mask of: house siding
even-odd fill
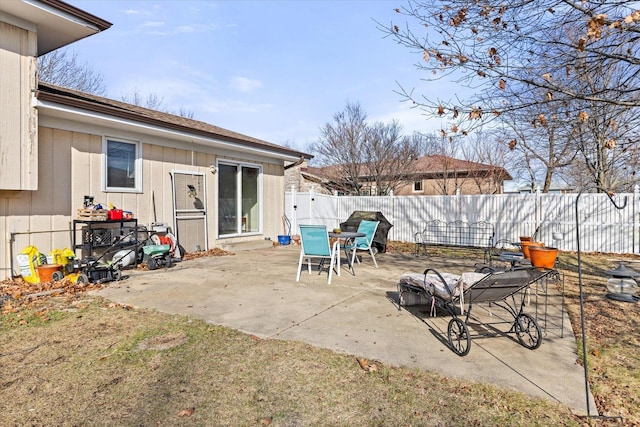
[[[31,104],[36,78],[36,65],[35,54],[37,50],[37,36],[35,32],[20,28],[0,20],[0,88],[0,135],[0,190],[36,190],[38,182],[37,165],[38,147],[37,124],[37,113]]]
[[[456,193],[456,189],[459,188],[461,194],[471,195],[476,194],[499,194],[503,193],[502,185],[498,185],[490,180],[484,179],[479,181],[471,178],[452,178],[448,179],[426,179],[422,180],[423,184],[423,190],[419,192],[413,190],[413,181],[401,187],[394,192],[395,195],[452,195]]]
[[[211,174],[210,167],[221,155],[153,144],[150,140],[142,139],[142,193],[102,192],[101,184],[102,168],[102,148],[103,136],[49,127],[39,127],[40,154],[38,163],[40,180],[37,191],[0,191],[0,231],[5,237],[11,233],[26,233],[15,236],[13,256],[29,245],[34,245],[43,253],[47,254],[53,249],[60,249],[71,246],[71,225],[76,216],[76,209],[82,207],[85,195],[93,195],[96,202],[132,211],[140,224],[148,226],[153,222],[164,222],[173,227],[173,208],[172,185],[170,171],[184,171],[202,173],[206,179],[209,247],[214,247],[222,243],[231,243],[269,238],[275,240],[282,227],[281,218],[284,212],[284,165],[271,162],[250,162],[263,166],[262,189],[263,233],[250,236],[240,236],[228,239],[217,239],[217,174]],[[11,242],[0,247],[0,277],[5,278],[11,275]],[[246,157],[226,155],[224,158],[247,163]]]

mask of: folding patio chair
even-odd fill
[[[307,259],[308,272],[311,274],[311,258],[320,258],[318,269],[321,271],[327,258],[330,258],[330,263],[328,277],[328,284],[331,284],[332,275],[334,267],[337,263],[337,273],[340,277],[339,255],[338,242],[334,243],[333,247],[331,247],[327,230],[326,225],[300,225],[301,248],[297,273],[296,282],[299,282],[300,278],[303,259]]]
[[[368,251],[372,257],[375,267],[378,268],[377,262],[375,258],[374,250],[372,248],[373,240],[380,221],[376,221],[362,220],[360,223],[357,231],[365,234],[365,236],[355,238],[351,244],[345,246],[345,249],[352,251],[351,260],[351,265],[356,259],[360,264],[360,260],[356,257],[357,251]]]

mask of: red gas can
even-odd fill
[[[111,220],[122,220],[123,218],[123,210],[121,209],[112,209],[108,211],[108,219]]]

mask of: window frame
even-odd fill
[[[424,180],[416,180],[413,182],[412,189],[414,193],[420,193],[424,192]],[[416,188],[416,184],[420,184],[419,185],[420,188]]]
[[[141,141],[109,136],[104,136],[102,146],[102,173],[101,186],[103,192],[138,193],[142,193],[142,145]],[[133,145],[135,148],[134,171],[134,187],[118,187],[108,186],[108,166],[109,162],[108,149],[110,142],[129,144]]]

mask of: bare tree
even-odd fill
[[[105,96],[106,90],[103,76],[86,63],[80,63],[76,54],[62,47],[38,58],[38,78],[43,81],[53,84],[101,96]]]
[[[472,129],[490,121],[501,122],[502,129],[511,129],[502,136],[511,148],[522,153],[521,162],[533,186],[538,178],[543,182],[543,191],[548,191],[555,176],[571,179],[572,174],[582,182],[590,174],[589,183],[611,186],[629,182],[612,175],[614,171],[629,170],[629,165],[604,170],[606,165],[630,152],[635,138],[620,138],[611,126],[612,120],[601,120],[616,114],[617,129],[632,129],[636,120],[633,113],[640,104],[640,59],[637,54],[640,41],[640,13],[632,1],[597,2],[593,1],[569,2],[564,0],[520,1],[502,3],[491,0],[437,0],[426,3],[410,1],[406,7],[396,10],[408,20],[406,26],[390,25],[382,29],[400,44],[422,51],[422,60],[417,66],[432,73],[425,78],[431,80],[454,75],[458,82],[475,90],[475,95],[463,100],[439,100],[417,95],[401,87],[400,93],[432,115],[448,117],[453,125],[443,133],[466,135]],[[414,32],[413,23],[420,23],[422,30]]]
[[[432,182],[440,194],[445,195],[451,195],[464,185],[465,181],[468,179],[468,175],[462,174],[457,157],[462,154],[462,139],[459,137],[444,137],[444,136],[435,140],[430,154],[435,158],[439,159],[437,171],[432,171]]]
[[[164,97],[159,96],[157,93],[150,93],[145,96],[136,88],[134,88],[129,95],[123,95],[121,98],[122,101],[127,103],[155,110],[160,110],[164,108]]]
[[[177,111],[169,109],[165,106],[164,97],[162,97],[156,93],[149,93],[145,96],[136,88],[128,95],[123,95],[121,98],[122,101],[127,103],[158,111],[162,111],[171,114],[191,119],[195,116],[193,111],[186,110],[182,107]]]
[[[80,63],[77,54],[62,47],[38,58],[38,76],[40,80],[53,84],[64,87],[100,96],[106,96],[106,88],[103,75],[96,71],[87,63]],[[166,108],[164,104],[164,98],[155,93],[150,93],[144,97],[136,88],[130,95],[121,97],[122,101],[154,110],[162,111],[190,119],[194,119],[194,112],[181,108],[177,111]]]
[[[538,182],[542,182],[542,191],[546,193],[550,190],[554,178],[561,170],[574,162],[577,152],[575,142],[577,136],[573,130],[572,121],[566,118],[571,107],[558,104],[547,105],[543,103],[533,103],[523,109],[506,113],[501,118],[502,128],[499,132],[504,145],[514,153],[520,153],[519,161],[514,159],[514,163],[518,164],[523,167],[527,178],[533,189]]]
[[[362,195],[371,193],[374,188],[377,195],[387,195],[406,182],[411,171],[411,163],[418,155],[422,140],[419,135],[402,136],[402,128],[396,120],[388,124],[377,122],[370,125],[367,121],[367,116],[360,104],[347,102],[345,109],[334,115],[334,122],[326,123],[321,129],[321,139],[311,147],[329,179],[341,186],[340,190],[350,194]]]
[[[462,150],[466,160],[488,166],[474,173],[471,173],[470,178],[475,185],[479,194],[494,194],[503,192],[502,184],[505,178],[505,173],[510,165],[512,168],[516,163],[517,157],[513,151],[509,149],[507,144],[499,138],[493,133],[476,132],[471,136],[472,140],[465,144]]]
[[[635,107],[640,105],[640,59],[637,55],[640,30],[640,14],[633,0],[568,2],[564,0],[516,1],[506,2],[491,0],[433,0],[429,1],[409,1],[407,5],[396,10],[406,23],[379,25],[380,29],[400,44],[422,53],[417,68],[427,71],[424,80],[435,81],[447,76],[477,91],[487,88],[502,90],[510,85],[518,83],[538,92],[538,100],[559,103],[574,99]],[[477,122],[490,120],[507,111],[512,111],[529,105],[515,102],[497,102],[489,105],[477,103],[475,99],[441,100],[431,99],[400,86],[399,92],[407,99],[422,107],[427,115],[446,116],[455,122],[463,119]],[[616,63],[625,80],[619,85],[593,91],[589,88],[565,84],[603,62]],[[579,116],[582,111],[574,111],[574,116]]]

